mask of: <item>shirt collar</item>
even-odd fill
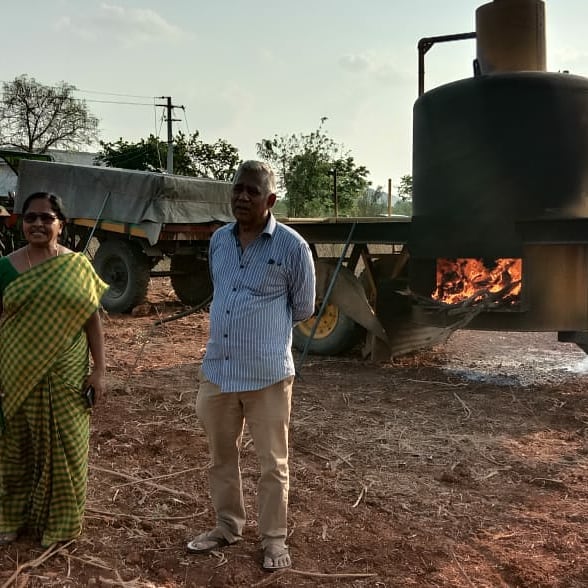
[[[277,224],[276,220],[272,213],[270,212],[265,226],[261,234],[269,235],[269,237],[273,237]],[[235,236],[238,236],[238,224],[236,221],[233,226],[232,231]]]
[[[270,211],[268,220],[264,229],[263,233],[267,234],[271,237],[274,233],[277,225],[275,218],[271,212]]]

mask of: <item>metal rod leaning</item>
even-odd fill
[[[336,267],[326,292],[311,330],[310,334],[305,343],[305,345],[296,370],[296,375],[300,377],[300,372],[309,350],[312,341],[316,332],[319,323],[326,309],[331,294],[351,242],[357,223],[354,222],[351,227],[350,231],[342,251],[338,259]]]

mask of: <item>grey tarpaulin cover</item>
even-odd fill
[[[19,165],[19,177],[14,211],[20,213],[23,202],[31,193],[42,191],[51,192],[60,196],[63,200],[68,218],[82,218],[97,219],[109,192],[110,194],[99,219],[139,225],[146,233],[151,244],[156,243],[162,224],[192,224],[216,221],[225,222],[233,221],[230,203],[231,190],[229,183],[167,174],[93,166],[88,166],[28,160],[22,160]]]

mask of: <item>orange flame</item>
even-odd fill
[[[437,259],[437,287],[431,298],[450,304],[458,303],[485,293],[496,293],[506,288],[507,292],[501,302],[513,304],[518,302],[521,290],[522,260],[513,258],[496,259],[492,268],[487,268],[481,259],[459,258],[454,260],[446,259]],[[519,282],[509,290],[507,289],[515,282]]]

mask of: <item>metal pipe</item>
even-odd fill
[[[337,188],[337,168],[335,165],[331,173],[333,177],[333,191],[334,211],[334,215],[337,219],[339,212],[339,206]]]
[[[299,373],[305,360],[319,323],[327,307],[329,298],[331,294],[335,284],[352,239],[357,223],[354,222],[351,227],[349,234],[338,261],[334,272],[320,307],[309,336],[306,341],[298,366],[296,370],[296,375],[300,375]]]
[[[435,43],[457,41],[477,38],[476,32],[472,32],[468,33],[463,33],[421,38],[418,43],[418,96],[421,96],[424,92],[424,87],[425,61],[424,56],[432,47]]]
[[[96,218],[82,252],[86,254],[97,227],[102,218],[103,213],[107,203],[111,196],[110,190],[106,195],[106,196],[102,203],[101,207]]]

